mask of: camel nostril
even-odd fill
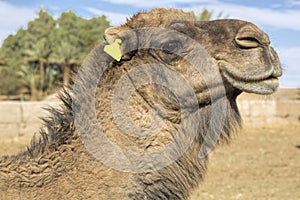
[[[256,38],[252,37],[236,37],[235,39],[236,43],[240,46],[238,47],[245,48],[255,48],[259,46],[260,46],[260,44],[258,40]]]

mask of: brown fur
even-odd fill
[[[15,156],[8,156],[0,158],[0,199],[147,199],[187,199],[190,193],[202,180],[206,169],[206,159],[199,159],[199,152],[202,145],[207,145],[207,150],[212,146],[216,136],[220,134],[220,139],[227,141],[232,133],[239,127],[240,119],[235,99],[243,91],[265,94],[270,93],[276,89],[276,83],[263,81],[281,76],[281,70],[278,58],[275,51],[269,45],[268,37],[253,24],[237,20],[220,20],[208,22],[193,22],[189,15],[180,10],[172,9],[155,9],[150,12],[140,13],[132,17],[124,25],[106,30],[106,42],[111,43],[117,38],[121,37],[124,42],[122,51],[126,50],[126,42],[136,44],[136,38],[140,39],[140,43],[153,39],[155,33],[149,33],[148,38],[144,39],[140,37],[138,32],[128,36],[127,30],[145,27],[168,27],[184,34],[200,43],[211,57],[212,61],[210,68],[219,71],[222,76],[222,83],[215,83],[216,87],[208,89],[203,79],[191,71],[191,64],[186,62],[182,59],[175,59],[161,50],[141,49],[123,54],[121,62],[116,62],[102,51],[105,44],[96,47],[88,57],[80,71],[84,75],[76,80],[79,87],[73,95],[63,90],[61,97],[63,104],[60,109],[49,109],[51,116],[45,119],[45,131],[41,130],[41,139],[33,139],[31,145],[28,150]],[[98,161],[87,151],[80,138],[74,123],[78,110],[85,107],[78,102],[88,102],[93,99],[92,91],[84,78],[89,76],[89,80],[97,80],[102,72],[104,73],[97,86],[95,104],[97,120],[107,137],[113,142],[122,148],[135,152],[144,153],[154,152],[165,147],[172,140],[182,118],[179,105],[173,93],[158,85],[147,85],[134,92],[129,103],[129,109],[133,122],[144,128],[149,125],[149,111],[155,105],[160,104],[165,112],[159,116],[164,120],[165,125],[160,132],[154,135],[137,138],[123,133],[113,121],[111,106],[112,92],[116,83],[131,70],[144,63],[163,63],[172,69],[181,73],[192,85],[197,94],[200,115],[198,131],[190,146],[178,160],[159,170],[137,173],[122,172],[107,166]],[[88,117],[81,117],[87,135],[95,130],[90,126]],[[211,113],[213,105],[224,105],[218,108],[219,117],[214,117]],[[212,103],[210,96],[213,91],[219,97]],[[225,87],[226,94],[219,93],[219,84]],[[214,79],[215,75],[205,71],[209,80]],[[104,71],[101,65],[104,60],[107,65],[108,69]],[[212,120],[214,129],[208,129]],[[171,23],[179,23],[179,26],[172,26]],[[178,149],[182,148],[181,144],[177,144]],[[206,136],[212,139],[204,141]],[[153,167],[149,161],[149,170]],[[190,134],[187,129],[184,135]],[[92,111],[86,115],[92,116]]]

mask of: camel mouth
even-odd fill
[[[240,77],[234,76],[226,71],[223,71],[222,74],[232,86],[245,92],[250,93],[262,94],[264,95],[271,94],[275,92],[279,86],[279,81],[278,77],[271,75],[264,77],[259,77],[255,78],[251,77],[251,79],[247,79]]]

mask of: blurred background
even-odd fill
[[[269,0],[261,1],[213,0],[188,0],[145,1],[131,0],[126,1],[116,0],[98,0],[76,1],[41,0],[37,1],[29,0],[25,1],[19,0],[0,0],[0,8],[0,99],[11,99],[40,100],[51,94],[60,83],[68,84],[71,72],[78,68],[89,51],[103,40],[103,33],[106,28],[124,23],[128,17],[139,11],[148,10],[155,7],[171,7],[180,8],[188,12],[192,12],[196,20],[206,20],[220,18],[235,18],[253,22],[269,34],[274,48],[278,51],[284,70],[284,74],[281,79],[281,88],[300,88],[300,74],[298,57],[300,53],[300,19],[300,0],[287,0],[275,1]]]
[[[0,0],[0,150],[0,154],[13,154],[25,148],[33,134],[38,131],[41,126],[41,121],[39,117],[47,115],[42,107],[59,105],[56,94],[62,85],[69,85],[72,74],[77,71],[87,54],[97,45],[103,41],[103,33],[106,28],[122,24],[136,12],[149,10],[156,7],[171,7],[180,8],[192,14],[196,20],[210,20],[222,18],[231,18],[240,19],[252,22],[257,25],[270,36],[273,47],[277,50],[284,69],[280,89],[273,95],[263,96],[244,94],[238,98],[238,103],[244,122],[244,129],[234,139],[230,145],[222,145],[212,154],[206,181],[193,194],[191,199],[300,199],[300,68],[299,64],[300,48],[300,0],[267,0],[261,1],[245,0],[241,1],[233,0],[167,0],[161,1],[145,0],[88,0],[82,1],[60,0]]]

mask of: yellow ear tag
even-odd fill
[[[120,39],[116,39],[113,44],[107,45],[104,47],[104,51],[116,60],[119,61],[121,60],[121,55],[122,57],[120,46],[122,42],[122,40]]]

